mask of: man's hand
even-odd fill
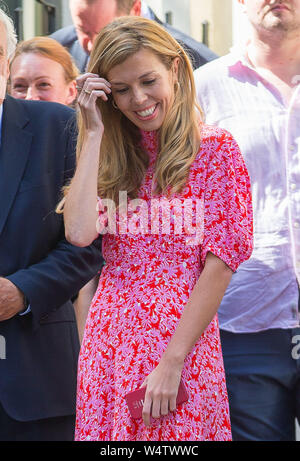
[[[7,279],[3,278],[0,278],[0,322],[7,320],[11,318],[20,312],[24,310],[24,294],[11,282]]]

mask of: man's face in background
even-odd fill
[[[239,0],[240,3],[243,4],[247,15],[253,27],[258,30],[263,30],[268,32],[277,31],[290,32],[300,28],[300,0]]]
[[[70,10],[73,22],[77,33],[78,39],[83,49],[90,55],[93,44],[97,36],[101,29],[114,20],[118,15],[117,0],[96,0],[90,4],[87,0],[70,0]]]

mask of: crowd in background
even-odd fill
[[[37,37],[18,43],[8,18],[1,10],[2,77],[7,94],[1,104],[0,199],[0,335],[6,339],[7,358],[0,361],[0,440],[232,440],[295,440],[295,419],[300,419],[299,287],[300,275],[300,0],[239,0],[252,26],[249,40],[220,58],[203,44],[160,21],[144,2],[133,0],[69,0],[73,25],[57,31],[50,37]],[[186,249],[178,235],[173,239],[97,232],[95,224],[101,215],[107,231],[107,211],[100,198],[116,200],[118,190],[129,190],[129,197],[151,203],[154,182],[160,198],[170,190],[186,201],[204,197],[204,240],[197,246]],[[123,396],[138,387],[146,387],[142,422],[131,418]],[[187,385],[189,400],[176,409],[176,399],[180,378]]]

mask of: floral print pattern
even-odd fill
[[[176,196],[180,199],[202,199],[204,206],[204,236],[201,243],[187,243],[187,235],[174,233],[174,224],[171,219],[171,233],[124,233],[103,235],[103,254],[106,261],[89,313],[79,359],[76,429],[75,440],[112,441],[174,441],[231,440],[229,411],[217,315],[209,325],[186,358],[182,374],[182,378],[189,395],[189,401],[178,406],[175,412],[154,421],[150,427],[146,427],[141,420],[133,420],[130,416],[124,397],[128,393],[140,387],[146,377],[157,365],[176,327],[189,296],[203,268],[208,251],[221,258],[234,272],[242,262],[250,257],[252,250],[252,212],[249,177],[237,144],[229,133],[218,128],[203,125],[201,147],[190,169],[189,178],[183,191]],[[142,143],[150,158],[150,164],[139,192],[139,198],[150,202],[152,197],[152,183],[157,151],[157,141],[155,132],[142,132]]]

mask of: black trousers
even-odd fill
[[[22,422],[12,419],[6,412],[0,402],[0,441],[73,441],[74,439],[75,415],[45,419],[36,421]]]
[[[253,333],[238,334],[225,331],[221,331],[221,338],[229,401],[233,441],[295,441],[295,417],[300,422],[300,328],[294,329],[276,329]]]

